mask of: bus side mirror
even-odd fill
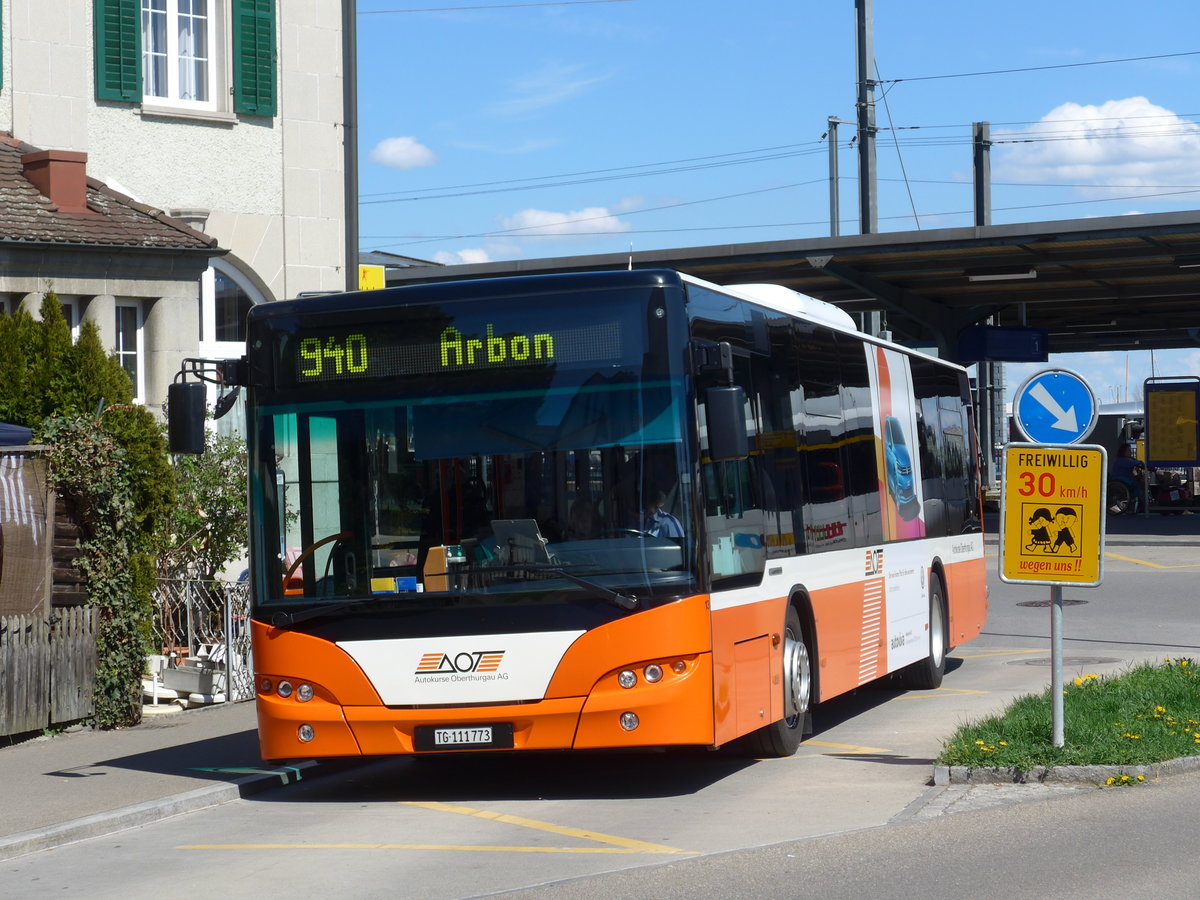
[[[168,385],[168,448],[171,453],[198,455],[203,453],[205,441],[204,421],[206,408],[205,387],[201,382],[178,382]]]
[[[708,387],[705,396],[709,456],[714,463],[747,458],[749,454],[745,411],[746,397],[744,389],[738,385]]]

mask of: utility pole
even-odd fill
[[[1005,413],[1004,364],[984,360],[977,363],[977,387],[981,409],[977,425],[980,431],[980,445],[984,450],[984,475],[988,484],[999,483],[998,460],[998,448],[1007,442],[1007,423]],[[990,123],[977,122],[972,125],[974,222],[976,228],[992,225],[991,179],[990,174]],[[995,317],[989,317],[986,324],[995,325]]]
[[[356,13],[356,0],[342,0],[343,96],[344,186],[345,195],[344,212],[345,255],[345,291],[357,291],[359,286],[358,161],[358,117]]]
[[[973,126],[973,163],[974,209],[975,225],[979,227],[990,225],[992,216],[990,164],[990,124],[986,122],[975,122]]]
[[[840,235],[840,188],[838,154],[839,150],[838,133],[838,126],[842,124],[855,124],[830,116],[828,120],[828,129],[826,135],[828,139],[829,165],[829,173],[830,235],[835,237]]]
[[[874,89],[875,83],[871,76],[874,57],[873,42],[873,10],[874,0],[855,0],[857,35],[857,112],[859,159],[860,232],[864,234],[876,233],[878,229],[876,190],[876,134]]]

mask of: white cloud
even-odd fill
[[[474,248],[455,251],[440,251],[434,255],[434,261],[446,265],[487,263],[491,261],[489,254],[485,249]]]
[[[581,66],[550,63],[538,71],[520,78],[512,86],[513,97],[493,104],[488,109],[493,115],[504,116],[520,115],[564,102],[605,78],[597,76],[585,77],[580,75]]]
[[[404,170],[432,166],[438,161],[438,157],[432,151],[410,136],[383,139],[369,153],[370,161],[383,166]]]
[[[1196,159],[1200,154],[1200,126],[1142,97],[1108,101],[1098,106],[1067,103],[1058,106],[1025,132],[994,132],[995,141],[1033,139],[1033,143],[1020,143],[1004,146],[993,170],[997,180],[1043,183],[1050,182],[1096,185],[1079,191],[1086,197],[1119,195],[1133,186],[1188,185],[1196,184]]]
[[[561,212],[533,209],[525,209],[502,219],[502,227],[507,231],[520,232],[515,236],[550,235],[564,237],[583,234],[622,232],[629,231],[632,226],[619,220],[618,216],[603,207],[592,207],[575,211]]]

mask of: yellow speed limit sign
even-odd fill
[[[1096,586],[1103,580],[1103,557],[1105,530],[1106,451],[1101,446],[1016,443],[1005,445],[1000,538],[1000,576],[1002,581],[1056,585]]]

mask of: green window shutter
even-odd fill
[[[275,23],[275,0],[235,0],[233,28],[234,82],[234,104],[236,112],[264,116],[274,116],[277,110],[276,44]]]
[[[140,0],[94,0],[95,78],[96,99],[136,102],[142,101]]]

